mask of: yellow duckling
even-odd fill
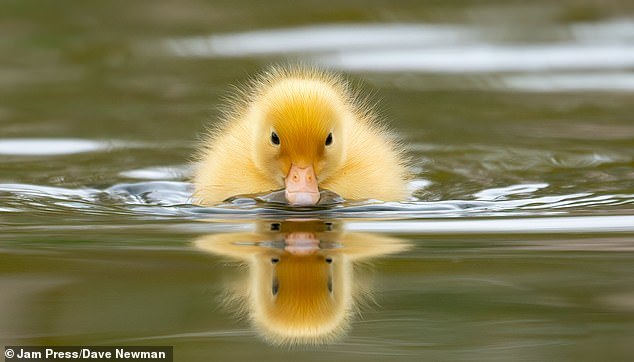
[[[377,122],[377,118],[369,105],[350,89],[346,80],[340,76],[312,68],[301,67],[271,68],[253,81],[249,87],[238,95],[224,116],[224,122],[211,131],[199,156],[199,165],[194,177],[195,190],[194,197],[197,203],[207,205],[217,203],[239,194],[252,194],[284,189],[287,202],[294,205],[315,205],[320,198],[319,189],[328,189],[349,200],[360,199],[400,200],[407,196],[406,187],[407,173],[403,154],[384,127]]]

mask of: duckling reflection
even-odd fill
[[[194,241],[195,246],[207,252],[231,257],[248,265],[248,281],[229,288],[223,304],[237,309],[238,313],[246,314],[259,334],[270,343],[279,345],[316,344],[332,342],[345,333],[352,317],[358,310],[358,305],[370,292],[354,274],[355,265],[373,258],[406,250],[408,246],[403,240],[371,234],[342,232],[341,225],[319,221],[286,221],[258,224],[256,232],[208,235]]]

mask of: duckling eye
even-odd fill
[[[280,145],[280,140],[278,136],[275,132],[272,132],[271,135],[271,142],[275,145]]]
[[[333,138],[332,133],[329,133],[325,141],[325,145],[328,146],[332,144],[333,140]]]

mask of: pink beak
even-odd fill
[[[309,166],[305,168],[300,168],[293,163],[285,180],[285,195],[289,204],[299,206],[309,206],[316,205],[320,197],[315,173],[313,167]]]

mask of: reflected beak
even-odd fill
[[[305,168],[300,168],[293,163],[285,180],[285,195],[289,204],[299,206],[309,206],[316,205],[320,197],[316,176],[313,167],[309,166]]]
[[[296,255],[309,255],[314,253],[319,250],[319,241],[314,233],[306,232],[294,232],[288,234],[285,238],[285,250],[290,253]]]

